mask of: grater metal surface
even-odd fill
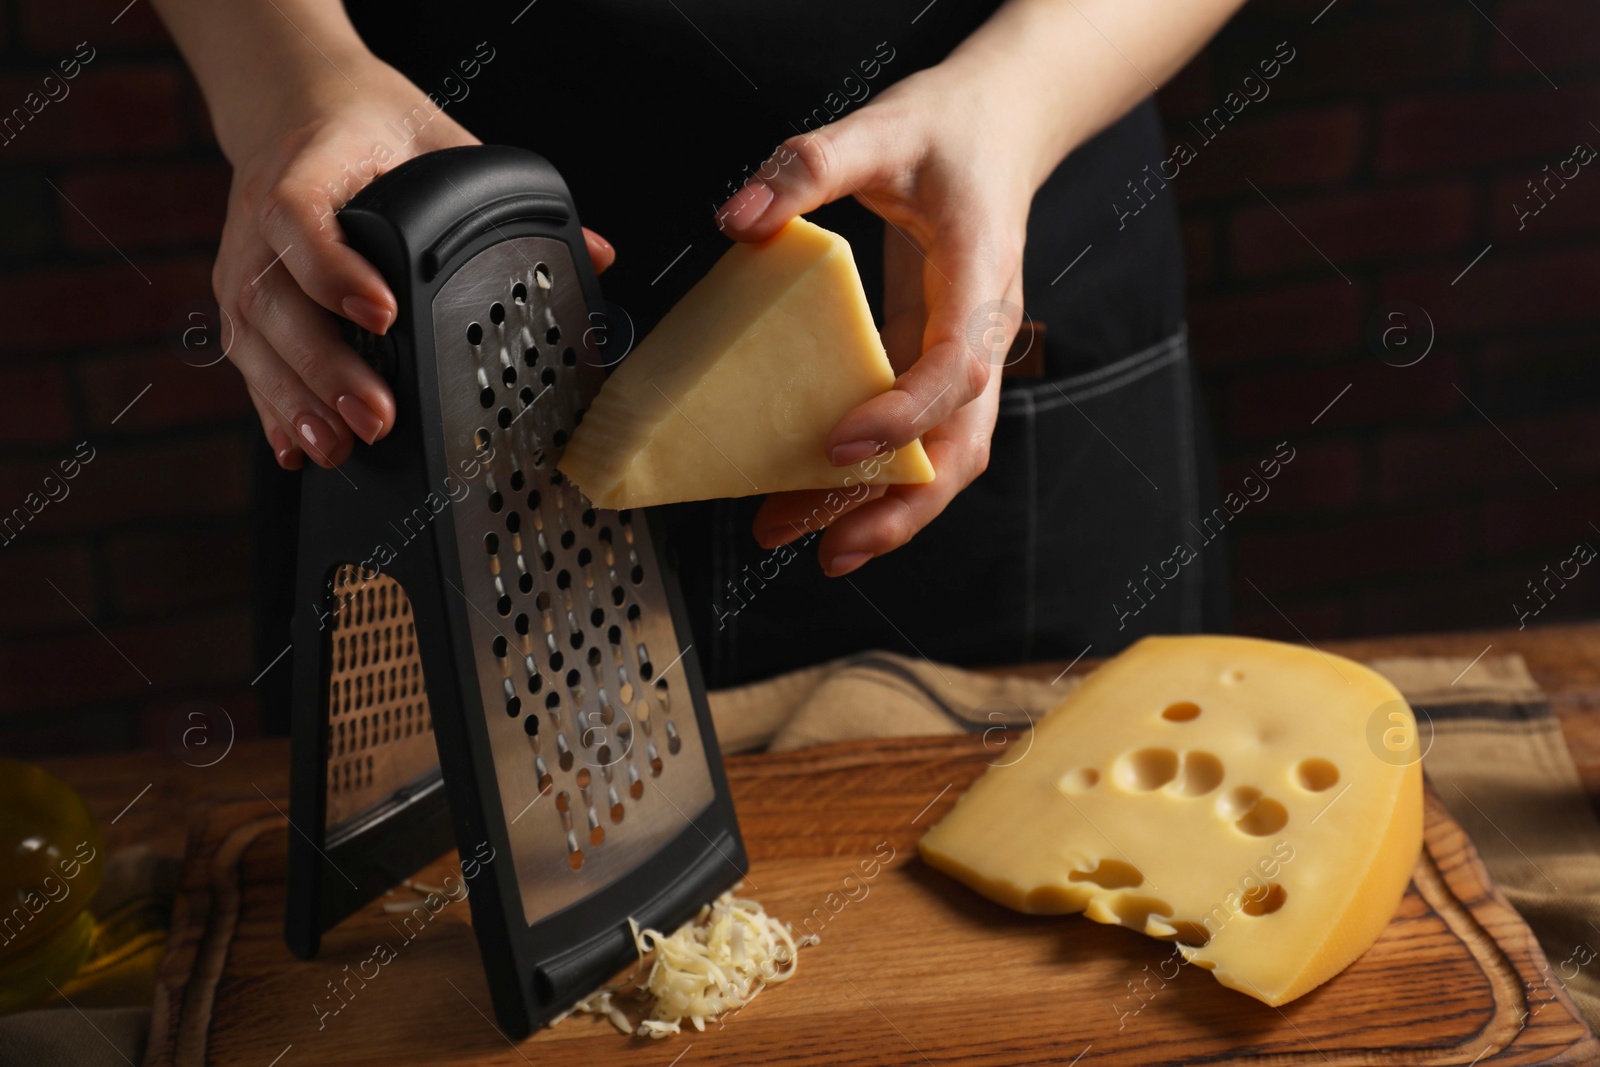
[[[302,472],[301,528],[295,588],[292,767],[286,941],[298,956],[316,955],[324,932],[455,846],[497,1021],[506,1034],[520,1037],[573,1005],[636,957],[628,922],[672,929],[737,880],[747,866],[698,666],[656,514],[597,511],[554,467],[604,374],[600,291],[565,183],[545,159],[514,148],[476,145],[417,156],[370,183],[337,216],[349,244],[378,268],[399,298],[400,316],[383,338],[356,332],[351,341],[393,387],[398,415],[389,436],[356,450],[340,469]]]
[[[454,471],[485,466],[482,482],[452,507],[464,597],[469,601],[473,651],[502,809],[511,815],[510,840],[525,920],[531,925],[625,873],[675,835],[712,800],[712,784],[695,715],[679,713],[689,689],[647,526],[626,512],[598,512],[554,467],[589,398],[587,369],[599,367],[583,295],[566,245],[558,240],[528,236],[492,245],[460,268],[434,299],[433,320],[447,466]]]

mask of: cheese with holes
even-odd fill
[[[1422,780],[1415,719],[1401,694],[1383,677],[1358,663],[1302,647],[1244,637],[1147,637],[1094,672],[983,775],[918,845],[925,860],[1002,905],[1034,914],[1076,913],[1177,943],[1173,949],[1226,985],[1275,1006],[1299,997],[1337,974],[1372,945],[1394,914],[1418,857],[1422,828]]]
[[[876,331],[848,243],[839,236],[797,217],[764,243],[734,245],[613,372],[590,407],[558,465],[596,506],[615,509],[798,489],[849,488],[862,484],[923,483],[935,474],[919,441],[848,468],[831,466],[824,447],[828,432],[849,410],[892,387],[895,377]]]

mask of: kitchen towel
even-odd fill
[[[1518,655],[1470,660],[1463,658],[1393,658],[1369,663],[1402,691],[1417,713],[1425,770],[1435,792],[1472,839],[1497,885],[1535,933],[1548,960],[1544,988],[1527,991],[1531,1014],[1563,988],[1593,1028],[1600,1027],[1600,829],[1554,713]],[[723,751],[783,751],[831,742],[878,737],[978,732],[995,748],[1014,738],[1005,727],[1027,727],[1076,687],[1083,670],[1064,671],[1053,680],[974,672],[885,652],[870,652],[709,696]]]

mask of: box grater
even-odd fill
[[[683,607],[648,514],[595,510],[554,466],[605,373],[604,305],[566,185],[548,161],[520,149],[478,145],[419,156],[376,180],[338,214],[349,243],[379,268],[399,299],[399,319],[386,336],[350,335],[395,391],[398,418],[391,434],[334,470],[304,470],[294,630],[293,763],[286,941],[298,956],[314,955],[323,932],[455,845],[497,1019],[507,1034],[522,1037],[610,978],[635,955],[626,919],[670,930],[739,878],[747,868]]]

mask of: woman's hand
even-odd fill
[[[221,244],[213,271],[213,289],[224,315],[228,355],[242,374],[279,465],[299,469],[306,455],[325,468],[344,462],[358,437],[370,444],[388,434],[396,420],[393,395],[381,377],[342,340],[336,314],[376,334],[384,334],[397,318],[397,300],[377,269],[348,246],[335,213],[370,180],[416,154],[478,142],[400,73],[365,52],[340,57],[339,63],[288,93],[280,106],[260,109],[259,129],[227,140],[235,169]],[[609,243],[586,230],[590,256],[601,271],[615,258]]]
[[[834,521],[819,542],[819,560],[829,576],[841,576],[908,542],[985,469],[998,409],[1001,363],[1020,322],[1023,249],[1030,201],[1042,177],[1007,145],[1027,146],[1029,132],[1011,109],[961,72],[942,66],[921,71],[894,85],[876,100],[826,127],[787,140],[756,175],[719,212],[719,221],[736,240],[758,241],[770,236],[792,217],[849,195],[885,220],[885,321],[882,340],[898,377],[892,390],[850,411],[827,436],[828,459],[837,467],[855,466],[886,446],[899,449],[920,437],[937,475],[930,484],[875,487]],[[821,507],[830,490],[775,493],[764,502],[753,525],[762,546],[777,547],[808,532],[801,523]],[[1013,308],[1013,314],[989,315],[996,308]]]

